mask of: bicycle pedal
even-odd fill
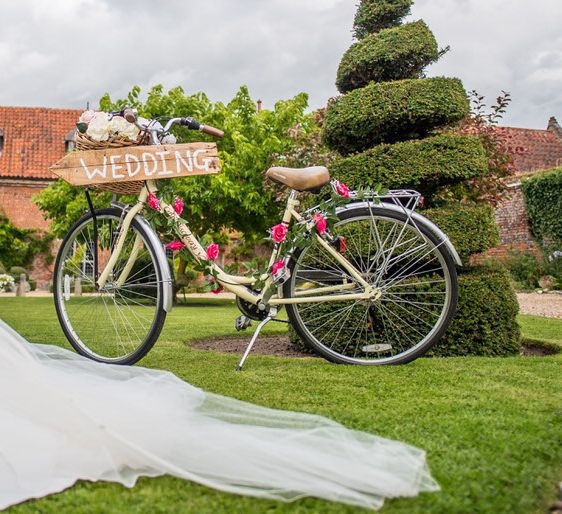
[[[242,315],[235,320],[235,329],[238,331],[246,330],[251,324],[251,319],[246,316]]]

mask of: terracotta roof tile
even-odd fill
[[[535,171],[557,167],[562,165],[562,138],[559,137],[555,130],[550,129],[546,130],[542,130],[506,127],[497,127],[496,130],[506,139],[508,147],[511,151],[514,161],[517,174],[526,174]]]
[[[0,128],[3,132],[3,147],[0,157],[0,178],[52,179],[53,175],[49,172],[48,167],[65,155],[65,136],[74,126],[82,110],[20,107],[6,107],[0,106]]]

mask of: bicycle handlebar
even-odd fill
[[[163,131],[159,130],[158,132],[168,132],[173,125],[178,124],[192,130],[198,130],[204,133],[212,136],[221,138],[224,137],[224,132],[217,128],[207,125],[202,124],[193,117],[184,117],[180,118],[173,118],[169,120]],[[113,116],[120,116],[126,119],[130,123],[135,123],[140,128],[144,128],[137,123],[138,117],[138,110],[136,109],[126,108],[119,111],[113,111],[109,114]],[[149,128],[148,130],[152,132],[154,129]]]

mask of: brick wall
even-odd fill
[[[27,107],[16,107],[0,106],[0,129],[2,130],[3,144],[0,150],[0,209],[17,227],[47,230],[48,224],[31,198],[40,192],[53,178],[48,166],[65,156],[65,140],[82,111],[74,109],[58,109]],[[52,267],[43,260],[38,259],[32,264],[31,277],[38,281],[38,287],[47,288],[51,279]]]
[[[497,207],[495,213],[500,236],[500,244],[489,250],[483,255],[477,256],[475,260],[479,261],[487,257],[507,258],[510,251],[540,253],[539,249],[533,238],[525,208],[525,202],[523,193],[520,184],[516,183],[508,188],[508,195]]]
[[[3,180],[0,180],[0,210],[17,226],[21,228],[31,228],[43,230],[48,230],[48,222],[44,219],[43,215],[31,198],[37,194],[50,183],[46,181]]]
[[[547,130],[528,129],[508,127],[497,127],[496,130],[505,141],[512,156],[516,175],[509,180],[512,184],[508,186],[508,197],[499,204],[496,210],[496,219],[500,234],[500,244],[483,255],[475,256],[475,260],[479,261],[486,257],[506,258],[510,251],[540,253],[540,249],[535,242],[531,232],[524,199],[519,180],[525,176],[530,176],[537,172],[562,165],[562,130],[555,118],[550,118]]]
[[[48,223],[44,218],[42,213],[33,201],[32,197],[37,194],[50,183],[46,181],[12,180],[4,179],[0,181],[0,211],[7,214],[11,222],[15,225],[21,228],[30,228],[45,231],[48,229]],[[52,278],[53,264],[49,264],[42,256],[37,256],[30,268],[30,277],[37,281],[37,289],[48,289]],[[57,249],[53,245],[53,252]]]

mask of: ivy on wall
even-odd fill
[[[553,246],[559,249],[562,248],[562,168],[555,168],[535,175],[522,181],[522,188],[526,203],[526,208],[530,221],[533,235],[546,246]]]

